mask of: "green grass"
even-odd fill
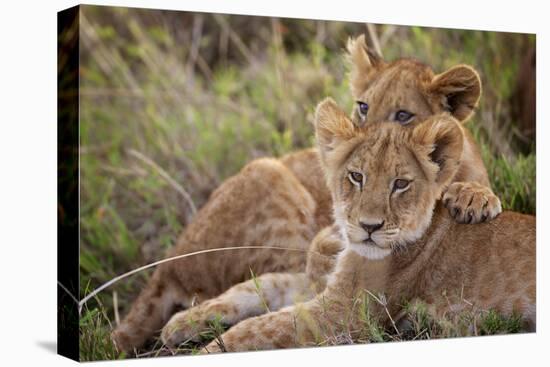
[[[346,340],[350,343],[357,344],[399,341],[422,340],[429,340],[433,339],[507,334],[521,333],[523,331],[521,318],[518,314],[506,318],[492,310],[477,310],[467,306],[462,311],[438,315],[426,304],[422,302],[409,303],[405,302],[402,308],[404,312],[400,317],[384,327],[369,311],[371,302],[380,303],[370,296],[365,296],[360,303],[360,315],[359,330],[347,330],[338,336],[325,336],[325,340],[331,340],[331,344],[341,344],[340,340]],[[357,335],[352,342],[351,334]]]
[[[259,18],[244,23],[237,17],[224,17],[245,46],[226,49],[219,42],[224,36],[218,18],[206,16],[201,41],[193,43],[188,33],[179,34],[165,13],[137,10],[85,7],[81,27],[81,104],[80,108],[81,174],[81,252],[81,297],[114,276],[161,258],[191,218],[192,211],[182,196],[180,188],[190,195],[196,207],[200,208],[218,185],[252,159],[264,156],[275,156],[313,145],[311,122],[315,105],[326,96],[333,96],[344,108],[351,109],[352,103],[341,53],[347,36],[365,32],[362,24],[290,20],[280,23]],[[506,209],[535,214],[535,154],[519,155],[512,132],[515,125],[507,106],[518,64],[522,39],[519,35],[387,26],[378,26],[386,58],[413,56],[432,65],[438,71],[459,63],[470,63],[480,71],[484,86],[480,108],[470,125],[481,147],[493,186]],[[85,306],[80,327],[82,360],[119,359],[108,338],[114,318],[112,293],[108,289]],[[143,272],[116,284],[120,314],[124,313],[151,273]],[[166,172],[179,188],[164,177],[158,169],[133,155],[130,151],[137,151]],[[372,340],[385,341],[387,335],[372,329]],[[496,333],[497,321],[483,329],[488,333]],[[193,58],[191,48],[194,43],[199,46],[198,57]],[[449,335],[435,330],[430,337]],[[272,31],[278,27],[286,30],[281,35]],[[194,353],[197,349],[192,346],[185,352]],[[248,32],[253,22],[255,31]],[[418,323],[427,327],[423,318]]]
[[[107,314],[107,308],[101,304],[91,309],[86,306],[84,308],[79,322],[80,334],[79,344],[81,361],[106,360],[126,359],[125,353],[119,353],[113,344],[110,339],[110,335],[113,325]]]
[[[536,214],[536,158],[534,154],[529,155],[518,155],[512,160],[506,158],[502,156],[498,157],[489,157],[485,160],[489,175],[491,177],[492,187],[501,199],[504,210],[513,210],[518,212]]]

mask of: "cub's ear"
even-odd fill
[[[430,87],[431,92],[441,96],[444,107],[457,119],[462,122],[467,120],[472,114],[479,101],[481,93],[481,81],[479,75],[472,67],[465,65],[458,65],[442,73],[435,76]]]
[[[319,147],[322,156],[331,151],[341,142],[351,139],[354,135],[355,131],[355,127],[351,120],[346,115],[338,106],[334,100],[330,98],[327,98],[318,104],[315,114],[314,123],[317,144]]]
[[[376,54],[376,52],[368,48],[365,41],[365,36],[362,35],[356,38],[349,38],[347,44],[347,60],[349,64],[350,72],[350,78],[351,90],[354,98],[358,98],[367,88],[369,80],[373,73],[377,71],[385,62]]]
[[[415,149],[416,154],[420,155],[418,158],[419,162],[426,162],[426,154],[430,161],[424,168],[429,177],[434,173],[436,183],[442,188],[447,186],[451,182],[459,167],[463,150],[464,133],[462,127],[457,120],[447,114],[442,114],[431,118],[415,127],[412,133],[412,139],[418,149]],[[438,167],[434,170],[434,164]]]

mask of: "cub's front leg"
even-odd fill
[[[492,220],[495,217],[502,212],[501,202],[497,196],[492,191],[489,187],[475,182],[455,182],[449,186],[443,197],[443,203],[448,209],[451,216],[459,223],[474,224]]]
[[[321,334],[318,324],[319,307],[315,300],[302,304],[289,307],[279,311],[270,313],[242,321],[213,341],[201,350],[201,354],[260,350],[281,349],[316,345],[322,341]]]
[[[465,138],[464,145],[464,150],[460,166],[453,181],[444,194],[442,199],[450,214],[459,223],[473,224],[480,223],[491,220],[502,212],[501,202],[497,196],[492,191],[489,177],[482,158],[480,150],[471,133],[466,129],[464,129]]]
[[[312,242],[308,254],[308,262],[305,273],[268,273],[234,286],[221,295],[173,316],[163,329],[161,337],[164,343],[170,347],[174,347],[187,340],[198,342],[203,336],[207,336],[210,322],[217,319],[226,325],[231,326],[245,319],[272,311],[276,311],[300,301],[308,301],[325,288],[327,275],[333,271],[337,254],[343,249],[338,228],[334,225],[325,228],[319,232]]]
[[[342,335],[349,335],[354,338],[357,332],[363,329],[363,311],[368,312],[370,316],[382,323],[386,323],[386,314],[379,303],[371,302],[367,289],[373,294],[384,292],[387,281],[388,268],[391,263],[390,257],[371,261],[351,250],[344,249],[338,258],[336,268],[324,291],[310,301],[285,308],[279,311],[248,319],[239,323],[204,348],[201,353],[207,353],[288,348],[319,345],[335,339]],[[389,312],[393,313],[395,307],[392,305]]]
[[[245,320],[234,326],[201,350],[201,354],[215,353],[293,348],[325,345],[330,340],[336,340],[342,335],[351,335],[353,338],[362,325],[359,312],[363,308],[358,298],[350,298],[341,292],[332,290],[320,295],[308,302],[285,308],[281,310]],[[382,314],[374,304],[371,311],[376,318]]]
[[[225,325],[231,326],[242,320],[268,312],[275,311],[299,301],[306,301],[314,297],[314,291],[305,273],[268,273],[234,286],[221,295],[189,309],[175,314],[165,326],[162,331],[161,337],[165,345],[173,348],[185,341],[200,341],[208,330],[211,322],[217,319]]]

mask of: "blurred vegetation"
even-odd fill
[[[366,32],[365,24],[147,10],[89,6],[82,6],[81,21],[80,119],[81,165],[80,209],[81,219],[81,289],[93,289],[116,275],[157,259],[172,245],[192,214],[189,204],[182,196],[182,189],[190,195],[196,207],[203,205],[211,192],[227,177],[234,174],[247,162],[257,157],[274,156],[312,145],[311,119],[315,105],[326,96],[331,96],[351,111],[352,105],[342,53],[347,38]],[[522,50],[534,44],[534,37],[517,34],[378,25],[374,28],[385,58],[413,57],[429,64],[438,72],[459,63],[471,63],[480,73],[484,87],[480,108],[469,125],[481,146],[494,188],[506,208],[535,214],[535,165],[534,142],[526,144],[512,116],[510,103]],[[81,326],[81,355],[83,359],[116,358],[116,352],[93,338],[107,338],[109,323],[114,317],[112,294],[102,293],[100,305],[96,300],[88,303]],[[141,273],[115,286],[119,296],[118,309],[125,310],[149,274]]]

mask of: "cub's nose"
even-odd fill
[[[368,233],[370,234],[381,228],[384,224],[384,221],[382,221],[378,223],[372,223],[360,222],[360,226]]]

